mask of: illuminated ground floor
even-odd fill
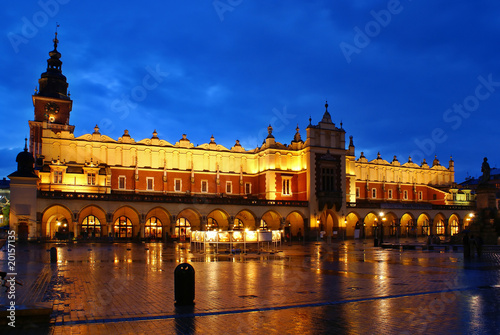
[[[452,236],[467,228],[474,216],[474,211],[467,207],[434,207],[430,205],[403,208],[400,204],[372,204],[368,206],[350,203],[339,211],[325,208],[321,211],[310,208],[309,202],[234,200],[228,199],[180,198],[168,198],[169,201],[156,201],[164,198],[124,197],[121,202],[116,198],[103,200],[86,195],[83,200],[77,196],[60,195],[56,197],[38,198],[36,220],[25,220],[21,217],[13,221],[19,237],[25,237],[29,239],[76,239],[149,240],[166,241],[172,239],[182,241],[189,240],[193,231],[241,231],[245,230],[258,231],[281,231],[282,238],[286,240],[351,239],[373,238],[377,234],[384,236],[413,237],[434,235],[445,236]]]

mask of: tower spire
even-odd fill
[[[37,95],[42,96],[67,100],[69,100],[69,96],[67,94],[67,90],[68,84],[65,77],[62,73],[61,65],[62,67],[61,54],[57,49],[59,42],[57,29],[59,25],[57,22],[56,27],[55,36],[53,40],[54,49],[48,53],[50,57],[47,61],[47,67],[46,72],[42,73],[41,77],[39,80],[39,90]]]

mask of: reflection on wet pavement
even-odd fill
[[[319,243],[289,246],[282,245],[280,250],[230,254],[223,252],[219,254],[192,252],[188,244],[141,243],[28,245],[18,250],[19,276],[27,283],[19,290],[18,301],[24,303],[45,301],[53,303],[52,326],[37,329],[43,333],[62,334],[68,332],[93,333],[97,331],[105,333],[155,332],[170,333],[180,332],[187,333],[297,333],[452,333],[470,330],[488,333],[499,331],[500,263],[499,253],[485,253],[483,258],[465,261],[459,252],[400,251],[371,248],[360,242],[330,245]],[[174,268],[182,262],[190,262],[196,270],[196,303],[191,312],[177,310],[173,304]],[[57,264],[50,264],[48,251],[54,245],[57,250]],[[0,254],[0,265],[5,266],[5,253]],[[7,298],[2,296],[0,301],[4,306]]]

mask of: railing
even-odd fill
[[[305,201],[275,200],[255,199],[250,198],[218,196],[176,195],[161,195],[139,194],[130,194],[122,193],[118,194],[112,193],[109,194],[89,193],[63,192],[51,191],[39,191],[38,198],[54,199],[77,200],[106,201],[149,202],[177,203],[196,204],[211,204],[234,205],[263,206],[280,206],[303,207],[307,207],[309,203]]]

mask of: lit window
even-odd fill
[[[251,183],[245,183],[245,194],[251,194]]]
[[[156,217],[151,217],[146,221],[145,228],[145,238],[154,239],[161,239],[162,237],[162,222]]]
[[[444,223],[443,221],[439,221],[437,224],[436,230],[436,234],[439,235],[444,235],[445,233],[445,228]]]
[[[133,236],[132,231],[132,223],[130,219],[124,216],[121,216],[115,220],[114,225],[114,231],[115,237],[120,238],[130,238]]]
[[[121,189],[125,189],[126,187],[126,177],[124,176],[119,176],[118,179],[118,188]]]
[[[148,177],[146,178],[147,186],[147,190],[151,191],[154,190],[154,178],[152,177]]]
[[[88,216],[83,219],[81,227],[83,237],[100,237],[101,235],[101,225],[100,220],[96,217],[92,215]]]
[[[174,188],[175,192],[181,192],[182,188],[182,180],[180,179],[175,179],[174,182]]]
[[[174,235],[174,236],[179,238],[181,242],[186,240],[185,239],[190,237],[191,233],[191,228],[190,221],[187,219],[182,217],[178,219],[177,218],[175,226]]]
[[[53,176],[54,174],[54,183],[57,184],[62,184],[62,182],[63,172],[60,170],[55,170]]]
[[[450,232],[452,236],[458,234],[459,227],[458,224],[457,220],[453,220],[451,224],[451,227]]]
[[[231,181],[227,181],[226,184],[226,192],[227,194],[231,194],[232,192],[232,183]]]
[[[291,178],[289,177],[287,178],[283,178],[282,185],[283,186],[282,191],[282,195],[291,195]]]
[[[90,173],[88,173],[87,176],[87,181],[88,185],[96,185],[96,173],[94,172]]]
[[[206,180],[202,180],[201,183],[201,192],[203,193],[207,193],[208,191],[208,181]]]

